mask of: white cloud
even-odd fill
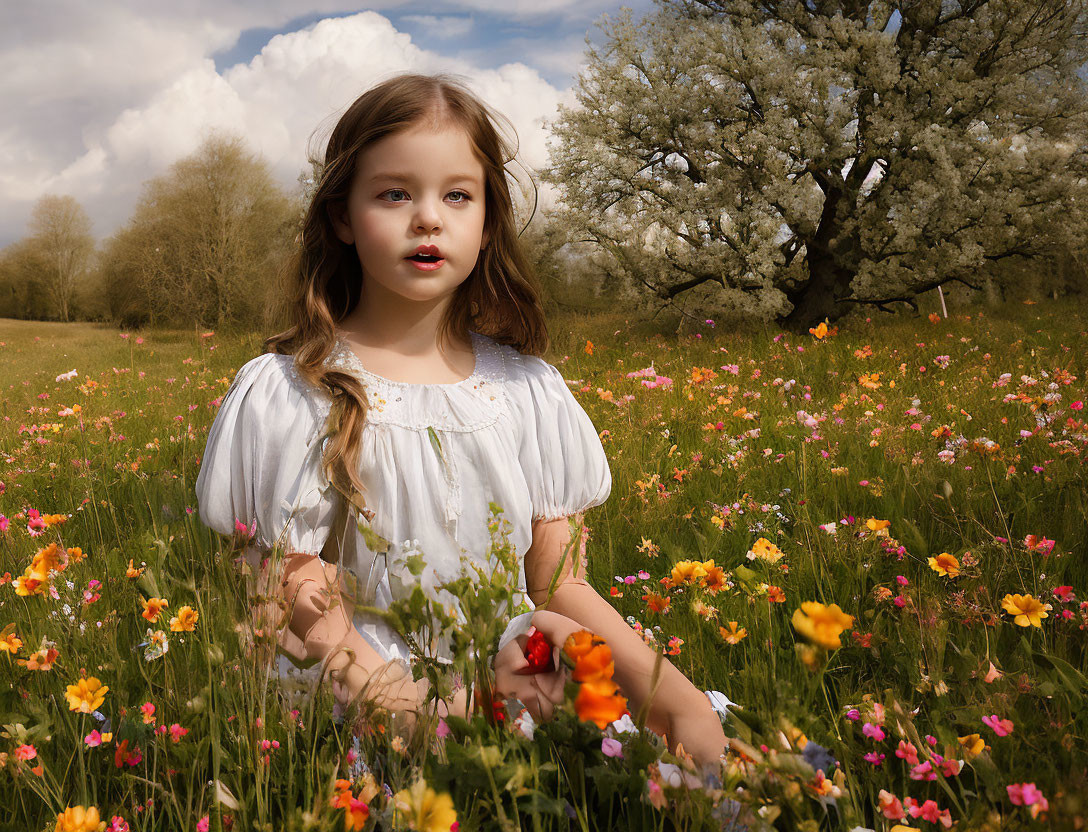
[[[73,32],[59,33],[60,42],[49,52],[53,67],[39,86],[33,73],[14,65],[30,56],[0,45],[0,69],[20,73],[16,91],[6,82],[0,101],[12,117],[0,132],[0,244],[22,236],[33,202],[45,193],[69,193],[81,201],[95,220],[95,234],[104,237],[125,221],[135,202],[142,182],[165,171],[171,163],[195,150],[212,129],[241,133],[253,150],[268,160],[283,187],[292,187],[305,164],[310,142],[325,138],[340,113],[368,86],[402,71],[455,73],[492,106],[511,120],[520,136],[520,159],[532,168],[545,164],[547,153],[542,119],[554,117],[558,102],[569,103],[569,95],[548,84],[535,69],[517,62],[486,70],[470,62],[421,48],[380,14],[370,11],[347,17],[324,19],[305,29],[274,37],[252,60],[218,72],[208,55],[233,43],[248,11],[239,4],[226,3],[227,13],[213,15],[219,26],[191,25],[172,32],[108,9],[97,24],[83,12],[80,20],[92,28],[83,35],[90,46],[65,58],[77,39]],[[72,121],[65,110],[84,94],[92,100],[77,147],[65,142],[38,144],[42,133]],[[269,13],[286,15],[290,4],[282,0]]]

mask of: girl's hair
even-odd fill
[[[454,293],[439,329],[439,340],[449,344],[453,337],[467,342],[470,328],[527,354],[542,355],[550,345],[536,280],[519,240],[505,166],[517,152],[496,130],[494,111],[450,75],[400,74],[372,87],[353,102],[331,132],[323,160],[311,160],[321,172],[303,220],[299,244],[284,267],[284,297],[289,328],[264,340],[265,351],[294,355],[294,363],[302,378],[329,391],[334,399],[326,429],[329,435],[321,463],[330,482],[360,509],[363,503],[355,496],[366,490],[358,473],[360,436],[368,408],[364,387],[356,376],[324,366],[336,343],[335,325],[346,317],[360,301],[363,276],[355,247],[339,240],[332,225],[331,211],[346,204],[361,153],[377,140],[424,123],[436,128],[449,125],[465,130],[485,171],[485,224],[490,236],[472,272]]]

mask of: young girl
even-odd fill
[[[293,610],[279,647],[298,659],[319,659],[346,698],[383,679],[380,703],[391,709],[418,710],[427,683],[411,682],[406,641],[379,617],[346,612],[337,594],[384,609],[416,580],[393,566],[397,554],[419,547],[432,581],[453,579],[464,555],[486,562],[488,502],[502,506],[520,562],[519,585],[535,608],[530,621],[556,645],[577,629],[590,629],[608,640],[615,660],[615,678],[634,713],[650,699],[648,725],[703,763],[717,764],[726,742],[714,704],[665,658],[656,692],[649,690],[655,654],[605,599],[568,565],[549,601],[549,585],[569,538],[568,518],[605,502],[611,491],[611,472],[595,428],[556,368],[539,357],[549,346],[542,306],[518,238],[504,164],[514,157],[494,126],[492,112],[467,89],[447,76],[398,75],[367,91],[348,108],[330,135],[319,182],[304,221],[300,248],[289,268],[288,310],[293,324],[265,342],[270,351],[244,364],[224,398],[209,435],[196,487],[201,518],[212,528],[231,535],[238,520],[254,530],[250,556],[260,559],[278,542],[289,556],[281,585]],[[525,620],[513,620],[494,660],[499,692],[524,701],[534,718],[548,718],[563,688],[542,675],[522,675]],[[351,517],[360,513],[391,547],[383,556],[371,551]],[[467,692],[462,690],[439,710],[465,712]]]

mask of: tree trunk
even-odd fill
[[[831,256],[812,251],[808,257],[810,278],[802,287],[786,294],[793,307],[790,313],[779,319],[783,327],[797,333],[807,333],[808,329],[825,320],[834,322],[849,310],[850,304],[837,300],[850,294],[850,285],[854,275],[836,264]]]

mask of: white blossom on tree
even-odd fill
[[[796,329],[839,317],[856,304],[913,303],[918,294],[953,280],[973,285],[990,261],[1050,251],[1063,233],[1079,233],[1085,198],[1088,91],[1076,71],[1086,62],[1087,0],[906,0],[895,2],[789,0],[657,0],[657,12],[636,23],[627,9],[601,23],[607,43],[588,50],[588,64],[576,83],[577,107],[563,107],[552,125],[551,164],[542,176],[562,193],[556,214],[571,231],[570,239],[595,244],[622,277],[664,303],[698,287],[768,313]]]

